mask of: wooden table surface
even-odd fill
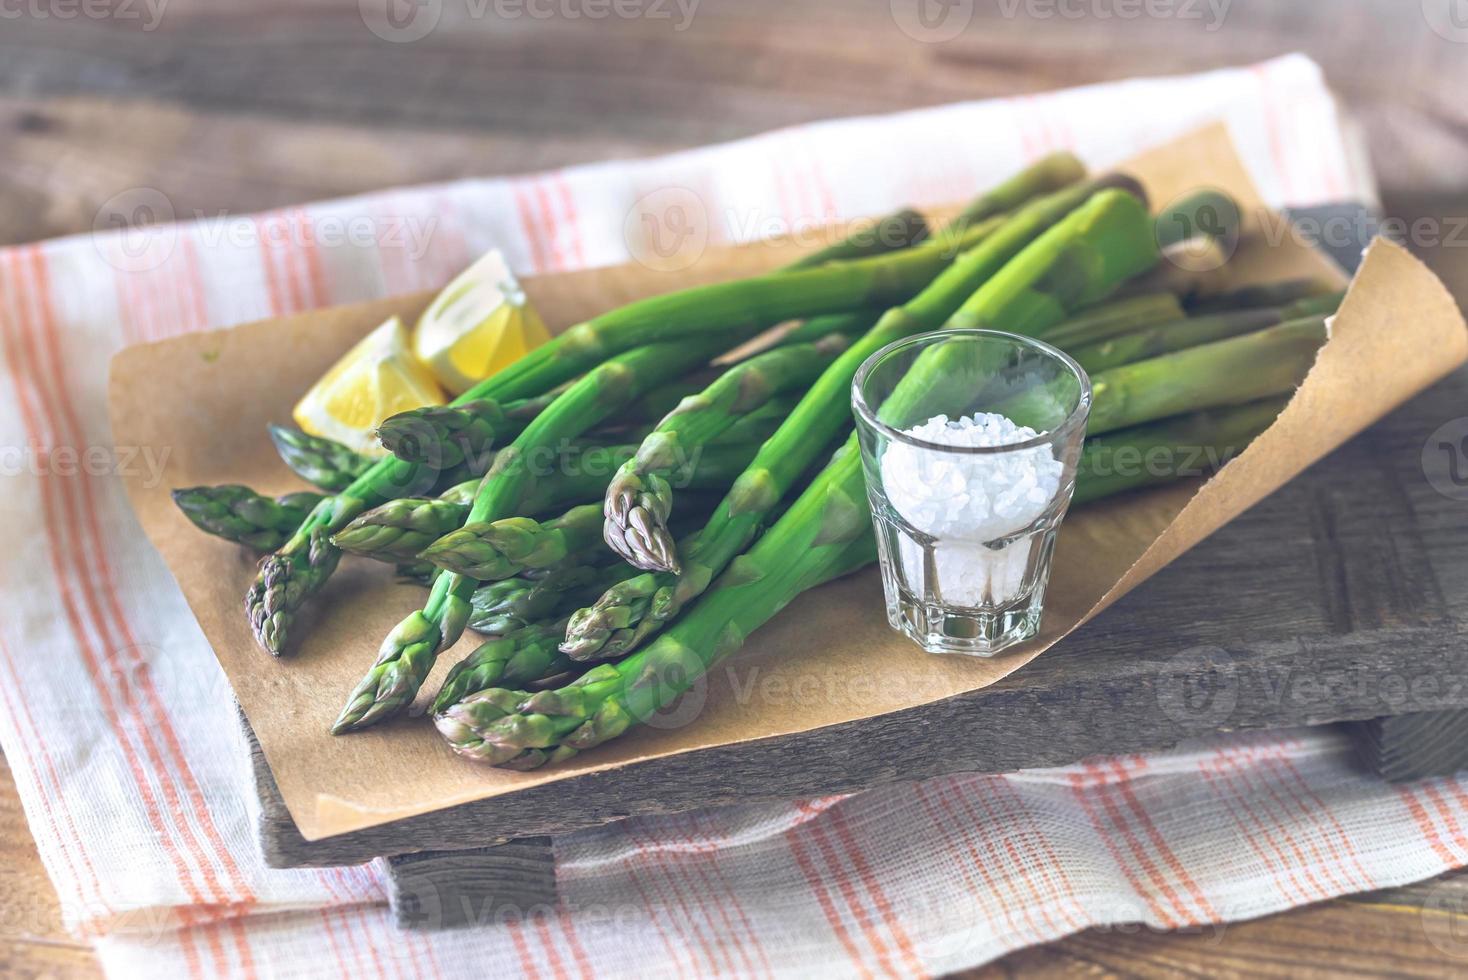
[[[669,19],[572,17],[584,0],[518,5],[426,0],[417,9],[440,14],[437,29],[413,42],[384,42],[368,29],[357,0],[155,0],[114,6],[112,16],[57,14],[100,7],[43,3],[6,6],[0,37],[0,244],[88,230],[103,201],[128,188],[163,190],[179,216],[242,212],[401,184],[514,172],[671,150],[820,118],[878,112],[1132,76],[1208,69],[1303,49],[1318,60],[1367,137],[1388,214],[1407,219],[1468,217],[1468,34],[1445,17],[1451,0],[1246,0],[1144,5],[1107,0],[977,3],[970,0],[690,0],[642,7],[670,11]],[[1144,929],[1093,931],[1007,957],[976,974],[1207,976],[1447,975],[1468,963],[1468,876],[1453,876],[1389,893],[1352,897],[1199,934],[1163,934]],[[34,850],[7,767],[0,768],[0,975],[88,977],[99,969],[88,948],[62,931],[55,897]],[[1468,296],[1468,242],[1417,248],[1462,300]],[[921,1],[931,14],[972,18],[958,37],[935,44],[903,32]],[[1129,17],[1129,9],[1173,12],[1171,16]],[[501,15],[532,8],[551,17]]]

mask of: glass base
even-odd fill
[[[1018,644],[1031,640],[1038,634],[1043,611],[1043,589],[1035,589],[1029,595],[999,607],[984,609],[970,609],[949,607],[923,602],[903,589],[898,589],[895,602],[888,598],[888,616],[890,625],[930,653],[990,657]]]

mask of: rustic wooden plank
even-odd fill
[[[553,912],[558,906],[554,856],[550,837],[532,837],[495,846],[390,857],[390,903],[400,928],[434,930],[499,923],[508,917],[523,918]]]
[[[1198,17],[1005,16],[1004,4],[953,5],[972,18],[958,38],[929,44],[903,33],[895,16],[909,0],[703,0],[686,30],[674,20],[470,17],[467,4],[446,0],[439,29],[412,43],[385,43],[366,30],[356,0],[315,0],[309,18],[247,5],[172,0],[157,32],[121,20],[8,19],[0,38],[0,89],[50,97],[89,93],[115,99],[177,103],[205,113],[242,112],[379,127],[515,133],[525,142],[576,133],[582,149],[563,143],[563,164],[660,146],[708,143],[811,120],[1053,88],[1135,75],[1205,70],[1301,50],[1318,59],[1367,127],[1387,189],[1464,189],[1468,159],[1461,137],[1468,110],[1450,95],[1468,82],[1462,47],[1437,35],[1416,8],[1404,13],[1399,0],[1364,0],[1351,4],[1233,2],[1219,28]],[[466,173],[490,169],[469,159]]]
[[[1450,710],[1404,714],[1377,718],[1350,726],[1363,759],[1372,769],[1386,779],[1395,782],[1406,782],[1429,777],[1449,775],[1468,768],[1468,711]]]

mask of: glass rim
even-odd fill
[[[876,351],[865,360],[854,375],[851,390],[852,405],[859,420],[892,440],[926,450],[961,455],[985,455],[1024,450],[1046,445],[1084,425],[1089,414],[1093,393],[1090,375],[1064,351],[1036,338],[1000,330],[971,328],[951,328],[931,331],[895,340]],[[957,337],[1006,340],[1031,348],[1059,362],[1075,376],[1081,387],[1075,406],[1060,425],[1043,431],[1026,440],[994,446],[959,446],[931,441],[911,435],[879,419],[863,394],[864,383],[876,365],[889,355],[909,346]]]

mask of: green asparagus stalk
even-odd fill
[[[1055,191],[1083,180],[1086,172],[1084,164],[1070,152],[1060,151],[1048,155],[1009,179],[984,193],[971,202],[953,221],[952,229],[963,229],[1013,211],[1041,194]]]
[[[739,418],[762,406],[778,394],[810,385],[848,344],[846,336],[837,334],[812,343],[781,346],[734,366],[703,391],[684,400],[640,445],[635,455],[620,468],[607,487],[604,505],[604,537],[611,549],[636,568],[677,570],[676,548],[667,525],[673,506],[673,488],[662,474],[682,468],[708,444],[728,430]]]
[[[1130,490],[1154,485],[1182,477],[1202,475],[1223,465],[1271,425],[1290,398],[1286,395],[1172,417],[1088,438],[1081,454],[1072,504],[1078,506]]]
[[[1021,210],[977,247],[965,253],[925,291],[903,307],[895,308],[823,373],[785,423],[765,445],[685,553],[681,574],[663,571],[629,579],[572,617],[562,651],[576,659],[599,659],[614,636],[620,638],[616,648],[642,641],[679,614],[750,541],[801,472],[849,420],[849,389],[857,369],[875,350],[903,337],[947,324],[966,326],[1007,322],[1012,315],[1030,325],[1050,325],[1064,318],[1068,305],[1084,305],[1102,298],[1118,282],[1148,266],[1156,257],[1148,215],[1135,197],[1122,191],[1085,186],[1055,194]],[[991,297],[986,305],[971,305],[980,293]]]
[[[1093,402],[1086,431],[1094,435],[1178,414],[1251,401],[1293,390],[1307,374],[1328,334],[1322,320],[1305,319],[1102,371],[1092,378]]]
[[[260,494],[244,486],[234,484],[176,489],[172,492],[172,499],[188,519],[201,530],[231,542],[266,552],[279,547],[321,498],[320,494],[302,491],[271,498]]]
[[[1230,195],[1215,189],[1202,189],[1186,195],[1161,210],[1154,222],[1157,244],[1164,251],[1187,242],[1205,239],[1231,243],[1237,239],[1241,223],[1241,214],[1238,204]]]
[[[984,231],[976,228],[969,234],[924,244],[900,252],[734,282],[702,286],[641,300],[575,326],[457,398],[454,405],[488,399],[503,405],[518,399],[535,397],[621,353],[665,341],[677,345],[695,338],[721,337],[727,346],[755,333],[760,325],[793,318],[860,309],[910,297],[947,265],[954,251],[967,245]],[[334,496],[324,499],[282,547],[266,558],[246,598],[247,617],[260,644],[275,656],[283,652],[291,622],[300,606],[326,582],[339,559],[328,538],[364,510],[386,500],[422,493],[439,475],[389,456],[368,469]],[[577,382],[560,397],[572,394],[582,382]],[[447,585],[436,601],[447,599]],[[441,576],[435,589],[448,580]]]
[[[377,462],[333,440],[310,435],[299,429],[272,424],[267,427],[270,437],[282,460],[292,471],[312,485],[329,493],[340,492]]]
[[[1189,313],[1196,315],[1225,311],[1269,307],[1284,307],[1302,300],[1338,294],[1338,286],[1326,280],[1312,277],[1302,277],[1246,286],[1201,297],[1188,304]]]
[[[823,249],[814,252],[786,266],[786,272],[812,268],[834,261],[846,261],[879,255],[918,244],[928,237],[929,231],[926,220],[921,214],[911,208],[905,208],[881,218],[869,225],[860,222],[851,235]]]
[[[1091,343],[1076,345],[1057,343],[1088,372],[1096,373],[1131,362],[1265,328],[1284,322],[1279,309],[1262,308],[1255,310],[1239,310],[1165,323]]]
[[[1153,293],[1112,300],[1082,311],[1046,332],[1047,341],[1066,350],[1081,344],[1095,342],[1150,326],[1179,320],[1185,317],[1184,309],[1172,293]]]
[[[1281,316],[1284,321],[1318,316],[1325,317],[1334,315],[1344,300],[1346,293],[1340,290],[1303,298],[1295,301],[1281,308]]]

